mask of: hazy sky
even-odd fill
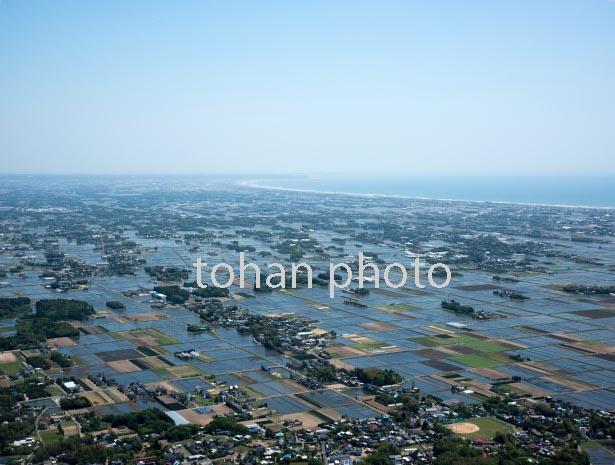
[[[0,172],[57,173],[298,173],[321,172],[364,173],[554,173],[586,172],[615,173],[615,0],[363,1],[359,0],[139,1],[47,1],[0,0]]]

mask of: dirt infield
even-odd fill
[[[130,372],[141,371],[141,369],[128,360],[116,360],[107,362],[107,365],[119,373],[126,373]]]
[[[15,354],[11,352],[4,352],[0,353],[0,364],[13,363],[17,362],[19,361]]]
[[[457,423],[449,425],[448,424],[448,428],[452,431],[456,433],[463,434],[468,434],[477,432],[481,429],[477,425],[470,423],[464,422],[462,423]]]
[[[514,428],[509,424],[493,418],[476,418],[464,422],[447,425],[449,429],[467,439],[489,439],[494,438],[498,432],[506,433],[510,433],[514,432]]]

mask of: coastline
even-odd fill
[[[611,210],[615,210],[615,206],[568,205],[561,204],[536,203],[513,201],[473,200],[466,199],[408,196],[396,194],[358,193],[353,192],[337,191],[331,191],[312,189],[305,189],[277,186],[272,186],[259,183],[259,179],[239,181],[235,184],[245,188],[251,188],[312,194],[331,195],[348,196],[370,198],[386,198],[411,200],[434,201],[485,204],[508,205],[514,205],[534,207],[544,207],[574,209]]]

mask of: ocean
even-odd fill
[[[378,195],[417,198],[460,200],[568,206],[607,207],[615,208],[615,176],[450,176],[381,177],[377,176],[339,176],[323,175],[319,176],[261,178],[243,182],[244,185],[280,189],[334,193],[344,193],[366,195]]]

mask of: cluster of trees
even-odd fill
[[[475,310],[472,306],[465,305],[461,305],[460,303],[453,299],[449,300],[441,301],[441,307],[447,310],[453,311],[456,313],[469,314],[473,314]]]
[[[95,314],[93,307],[86,302],[77,300],[57,299],[46,299],[36,302],[36,313],[32,314],[29,306],[30,300],[26,298],[17,298],[21,300],[6,299],[3,304],[6,308],[14,310],[20,308],[24,313],[18,317],[16,325],[16,335],[0,338],[0,350],[28,349],[36,347],[48,338],[63,337],[79,337],[79,331],[64,320],[77,320],[81,321]]]
[[[284,272],[284,285],[280,287],[282,280],[281,276],[270,276],[265,273],[260,275],[260,287],[254,285],[253,289],[257,292],[262,291],[271,291],[278,288],[293,288],[292,273],[288,272],[289,273]],[[308,274],[303,269],[299,269],[295,274],[295,279],[296,287],[308,286],[310,282]],[[324,273],[319,273],[316,277],[312,277],[311,282],[313,286],[328,286],[328,274]],[[326,275],[327,279],[322,279],[320,275]],[[266,282],[269,276],[269,284]]]
[[[5,457],[13,455],[12,448],[12,443],[13,441],[22,439],[30,434],[34,429],[34,418],[30,417],[22,417],[22,422],[16,422],[15,418],[22,415],[17,411],[5,411],[0,414],[0,456]],[[6,388],[0,388],[0,406],[5,407],[1,400],[4,395],[2,392]]]
[[[590,412],[589,416],[590,420],[589,426],[590,428],[590,434],[594,435],[601,431],[605,438],[607,436],[615,437],[615,425],[610,420],[610,419],[600,415],[596,412]]]
[[[189,278],[189,270],[175,267],[151,266],[146,266],[144,269],[149,275],[159,281],[181,281]]]
[[[535,430],[543,434],[548,433],[561,438],[566,437],[572,438],[579,437],[578,429],[578,425],[574,422],[574,418],[588,415],[590,419],[588,435],[592,436],[592,432],[603,431],[603,434],[607,435],[611,432],[615,433],[615,425],[611,425],[609,419],[600,417],[597,413],[592,411],[586,412],[577,407],[574,408],[575,412],[574,417],[560,417],[556,409],[551,405],[545,402],[541,402],[536,404],[533,408],[536,414],[555,419],[558,418],[558,421],[545,422],[541,420],[528,417],[524,418],[524,422],[523,426],[524,430]],[[516,416],[522,412],[518,405],[509,405],[509,399],[502,397],[493,396],[483,402],[483,408],[492,415],[497,415],[503,412],[509,415]],[[507,444],[512,441],[509,435],[496,434],[495,440],[503,444]],[[610,429],[602,430],[603,426]],[[504,441],[497,438],[505,438],[505,443]],[[595,423],[594,416],[597,420]]]
[[[396,404],[402,404],[390,412],[397,422],[404,423],[415,417],[420,408],[418,396],[408,393],[401,393],[397,392],[393,394],[385,392],[380,392],[375,396],[375,400],[383,405]]]
[[[191,424],[185,424],[183,425],[178,425],[168,428],[164,436],[166,440],[173,442],[182,441],[190,438],[199,432],[199,425]]]
[[[26,314],[31,312],[31,300],[26,297],[2,297],[0,300],[0,319],[7,318],[11,318],[19,315]]]
[[[95,431],[99,431],[105,428],[106,426],[101,420],[99,416],[94,412],[89,412],[79,415],[79,421],[81,425],[81,429],[83,433],[86,433]]]
[[[209,424],[205,426],[204,431],[209,434],[216,434],[217,431],[225,431],[232,435],[239,435],[237,434],[245,435],[249,434],[249,430],[246,426],[239,423],[233,418],[227,417],[215,416]]]
[[[517,291],[510,291],[497,289],[493,291],[493,294],[504,298],[508,298],[514,300],[526,300],[530,298],[521,293]]]
[[[279,331],[277,326],[270,321],[259,315],[251,314],[247,316],[247,320],[244,329],[238,327],[238,331],[249,332],[255,337],[263,336],[260,339],[264,347],[281,352],[282,341],[279,336]]]
[[[199,297],[206,298],[214,298],[229,297],[229,290],[226,288],[221,288],[211,285],[206,288],[199,287],[197,281],[185,283],[183,286],[193,288],[192,294]]]
[[[266,281],[266,276],[261,275],[260,279],[260,283],[258,287],[255,282],[253,286],[253,290],[256,292],[270,292],[274,290],[274,287],[269,286]],[[281,281],[281,277],[272,277],[270,280],[271,285],[274,286],[278,286]]]
[[[465,238],[461,241],[463,244],[462,248],[465,258],[458,260],[459,263],[475,263],[480,264],[481,268],[488,269],[498,268],[493,270],[497,272],[506,272],[508,268],[514,268],[506,265],[504,270],[494,265],[494,260],[498,258],[503,258],[507,259],[516,254],[521,254],[529,256],[545,255],[545,244],[531,241],[520,243],[506,243],[491,235],[481,235],[473,238]],[[484,253],[488,250],[489,254]],[[528,259],[523,262],[529,262]]]
[[[321,272],[317,274],[316,278],[313,279],[313,283],[316,285],[327,286],[329,285],[330,277],[329,273],[325,272]],[[333,277],[336,282],[341,282],[342,278],[342,276],[336,273],[335,273]]]
[[[446,270],[442,268],[436,268],[432,273],[432,277],[437,278],[447,278],[448,274]],[[462,273],[457,271],[451,270],[450,273],[451,277],[462,277],[463,275]]]
[[[35,356],[26,357],[26,362],[30,365],[35,368],[40,368],[44,370],[48,370],[51,366],[48,360],[44,357],[39,355],[35,355]]]
[[[121,310],[126,308],[124,304],[122,302],[116,301],[107,301],[106,304],[107,307],[114,310]]]
[[[108,456],[109,449],[106,446],[95,444],[92,437],[81,438],[78,436],[68,438],[62,438],[54,442],[47,442],[36,449],[32,458],[32,462],[37,463],[41,463],[51,457],[62,456],[62,462],[72,465],[95,463],[105,463]]]
[[[497,455],[486,455],[482,449],[471,447],[467,441],[459,437],[451,435],[441,435],[435,440],[433,449],[436,465],[520,465],[536,460],[527,449],[515,442],[511,435],[497,432],[494,438],[495,442],[505,447],[497,449]],[[589,465],[589,458],[587,454],[574,447],[568,445],[557,450],[553,458],[541,457],[540,463],[548,465]]]
[[[72,366],[72,362],[70,358],[67,357],[61,353],[57,351],[54,351],[49,358],[63,368],[67,368]]]
[[[466,440],[456,436],[449,435],[438,439],[434,442],[433,451],[436,458],[435,463],[438,465],[497,465],[499,461],[497,457],[485,457],[481,449],[471,447]]]
[[[192,437],[199,432],[199,426],[191,424],[181,425],[175,425],[173,421],[165,414],[157,409],[150,409],[139,412],[116,415],[108,415],[101,420],[95,413],[90,412],[80,416],[83,432],[96,431],[104,428],[108,425],[115,427],[123,425],[141,434],[150,434],[155,432],[171,442],[183,441]]]
[[[9,389],[4,387],[0,387],[0,409],[4,410],[11,409],[20,401],[24,400],[24,396]]]
[[[395,371],[391,369],[383,369],[373,367],[369,368],[356,368],[350,372],[350,376],[356,376],[358,380],[366,384],[371,384],[377,386],[383,386],[397,384],[402,382],[402,377]]]
[[[136,432],[140,435],[146,435],[154,433],[163,434],[169,429],[175,426],[174,422],[170,417],[160,410],[156,409],[146,409],[138,412],[115,415],[108,415],[102,418],[103,422],[110,424],[113,428],[124,426]]]
[[[155,286],[153,291],[166,295],[168,302],[175,304],[182,304],[186,302],[190,296],[190,292],[182,288],[178,285],[165,285],[161,286]]]
[[[69,410],[86,408],[92,405],[89,399],[79,396],[72,397],[65,397],[60,400],[60,406],[65,410]]]
[[[396,455],[400,454],[400,449],[394,444],[390,442],[385,441],[380,444],[370,455],[360,461],[362,465],[391,465],[390,455]]]
[[[359,368],[351,370],[338,369],[332,364],[326,361],[322,361],[317,364],[305,362],[302,370],[307,376],[315,379],[323,383],[335,382],[340,371],[350,377],[355,377],[363,383],[378,386],[383,386],[397,384],[402,382],[402,378],[398,373],[391,369],[383,369],[372,367],[363,369]]]
[[[96,313],[93,307],[86,302],[72,299],[44,299],[36,302],[36,314],[37,318],[45,318],[51,321],[74,320],[81,321],[88,318]]]
[[[235,240],[230,243],[225,245],[227,248],[234,251],[238,253],[241,252],[255,252],[256,250],[255,246],[249,245],[245,245],[239,244],[239,242]]]
[[[307,376],[315,379],[323,383],[329,383],[337,381],[337,371],[338,371],[334,365],[330,363],[322,363],[316,366],[312,364],[307,363],[304,371]]]
[[[40,382],[33,377],[29,377],[31,378],[26,379],[21,383],[14,385],[18,395],[22,395],[22,401],[25,396],[29,399],[35,399],[45,397],[49,397],[51,394],[47,391],[46,387],[54,383],[50,379],[44,382]]]
[[[368,295],[370,293],[369,289],[360,287],[362,288],[349,289],[354,293],[354,294],[362,296],[364,295]]]
[[[608,294],[615,293],[615,286],[590,286],[570,283],[563,286],[562,289],[564,292],[580,294]]]
[[[79,331],[68,323],[51,321],[46,318],[39,318],[35,315],[24,317],[17,320],[16,331],[16,335],[4,338],[0,338],[0,347],[4,350],[9,350],[19,348],[33,348],[37,346],[48,338],[63,337],[72,337],[79,336]]]
[[[272,248],[281,254],[289,255],[289,260],[292,262],[296,262],[300,261],[306,251],[314,248],[318,243],[315,239],[309,239],[298,242],[291,240],[285,240],[279,243],[275,244]]]
[[[198,333],[202,332],[206,332],[210,330],[209,326],[205,324],[188,324],[187,327],[187,332]]]

